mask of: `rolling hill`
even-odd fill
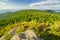
[[[9,12],[2,14],[0,14],[0,37],[4,36],[5,34],[8,35],[5,33],[7,33],[12,29],[16,27],[17,27],[15,32],[17,32],[14,34],[18,33],[18,34],[24,31],[28,30],[32,30],[33,29],[34,30],[36,35],[39,37],[45,39],[43,40],[48,40],[46,39],[50,40],[57,40],[58,39],[59,40],[60,38],[60,26],[59,28],[60,24],[59,26],[60,22],[60,14],[57,12],[53,12],[55,11],[50,12],[49,10],[47,11],[36,10],[32,9],[34,10],[24,10],[13,12]],[[11,40],[9,39],[11,38],[7,39],[8,37],[4,39],[6,40]],[[23,26],[21,28],[18,26]],[[8,36],[11,37],[11,35]],[[7,36],[5,36],[5,37],[6,37]],[[56,39],[54,39],[54,38],[55,38]]]

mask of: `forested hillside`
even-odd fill
[[[52,11],[51,12],[49,11],[34,10],[20,10],[22,11],[10,12],[2,14],[0,14],[0,37],[1,37],[7,33],[12,29],[14,28],[22,25],[23,28],[19,29],[19,28],[16,30],[18,34],[19,33],[26,30],[32,29],[35,30],[37,36],[40,37],[44,38],[44,40],[60,40],[60,24],[59,26],[60,22],[60,14],[58,12]],[[8,40],[7,38],[6,40]],[[22,31],[21,31],[21,30],[22,30]]]

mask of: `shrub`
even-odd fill
[[[5,35],[3,40],[9,40],[13,37],[12,36],[11,34],[7,34]]]

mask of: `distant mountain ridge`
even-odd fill
[[[3,13],[8,12],[12,12],[17,11],[19,10],[9,10],[5,9],[7,10],[0,10],[0,14]],[[44,11],[49,11],[54,12],[52,11],[60,12],[60,10],[46,10]],[[25,8],[25,10],[26,10],[26,9]],[[28,9],[27,8],[27,10],[28,10]],[[35,10],[36,10],[36,9],[35,8]]]

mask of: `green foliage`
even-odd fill
[[[4,35],[12,29],[16,27],[17,27],[16,33],[20,33],[26,30],[30,30],[31,29],[35,30],[37,36],[40,37],[44,38],[46,40],[59,40],[60,38],[60,29],[59,25],[60,27],[60,22],[58,23],[54,23],[60,21],[60,14],[59,14],[56,12],[50,12],[52,13],[49,12],[37,10],[24,10],[22,11],[17,11],[12,13],[8,13],[2,14],[0,16],[0,37]],[[9,40],[12,36],[13,35],[7,34],[4,38],[4,40]]]
[[[10,40],[12,36],[11,34],[7,34],[7,36],[6,34],[3,40]]]
[[[0,26],[4,26],[9,25],[20,22],[25,21],[37,20],[37,22],[47,22],[48,21],[50,23],[54,23],[52,22],[60,20],[60,16],[57,16],[59,15],[54,12],[56,14],[51,13],[51,14],[48,12],[36,10],[22,10],[24,11],[19,11],[11,13],[1,14],[0,19]]]
[[[57,22],[56,22],[52,25],[46,28],[45,29],[40,35],[43,39],[44,37],[44,40],[48,40],[46,39],[51,40],[60,40],[60,28],[59,24],[60,26],[60,21],[59,21]]]
[[[41,35],[41,37],[45,39],[43,40],[60,40],[60,36],[55,35],[51,33],[51,34],[47,31],[43,32]]]
[[[17,34],[18,34],[24,31],[24,27],[22,26],[21,28],[21,26],[17,28],[16,33]]]

